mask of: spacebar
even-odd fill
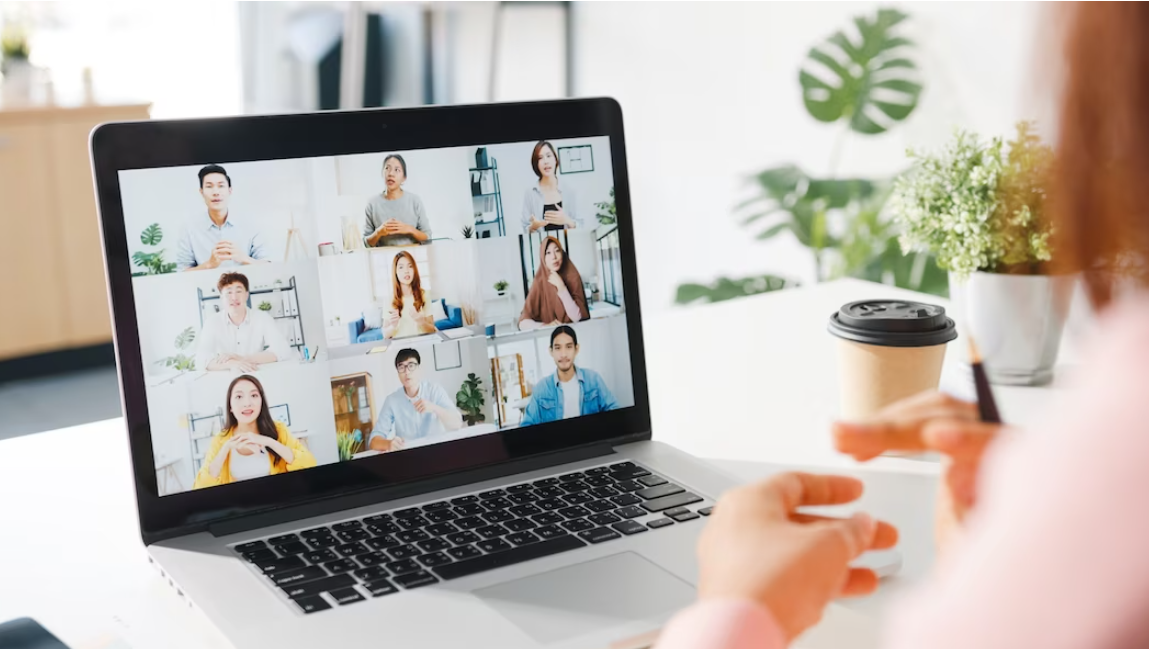
[[[569,535],[540,542],[433,568],[433,572],[445,580],[459,578],[485,571],[503,567],[587,546],[585,542],[573,535]]]

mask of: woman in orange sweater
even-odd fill
[[[265,391],[258,379],[249,375],[242,375],[231,382],[228,388],[226,427],[214,438],[195,481],[193,489],[229,484],[236,481],[283,473],[317,466],[313,454],[281,424],[274,421],[266,407]]]

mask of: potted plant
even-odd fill
[[[29,61],[30,54],[27,31],[23,25],[15,21],[8,21],[0,34],[0,72],[3,76],[3,95],[5,100],[16,104],[29,101],[32,87],[33,68]]]
[[[272,308],[272,304],[267,301],[263,301],[258,306],[259,310],[265,312],[269,312]]]
[[[171,368],[181,373],[195,370],[195,357],[189,353],[196,339],[196,330],[192,327],[188,327],[177,336],[173,344],[178,352],[174,355],[162,358],[156,361],[156,365]]]
[[[469,373],[467,378],[463,383],[456,396],[456,405],[462,413],[464,419],[468,426],[473,426],[486,420],[483,410],[485,399],[481,379],[474,373]]]
[[[501,297],[504,296],[509,285],[506,280],[498,280],[494,285],[497,295]]]
[[[166,250],[160,249],[154,252],[136,251],[132,256],[133,263],[142,270],[133,272],[133,277],[140,276],[157,275],[175,272],[177,266],[175,262],[167,262],[164,257]],[[141,244],[151,247],[158,247],[163,240],[164,233],[158,223],[153,223],[142,231],[140,237]]]
[[[1075,276],[1050,274],[1052,227],[1045,208],[1046,190],[1053,159],[1052,149],[1040,141],[1031,122],[1018,123],[1016,139],[1004,144],[1000,137],[985,141],[968,132],[958,130],[948,145],[938,152],[909,151],[914,166],[895,182],[892,208],[903,229],[901,241],[904,250],[929,250],[950,274],[951,297],[956,318],[976,340],[991,380],[1002,384],[1037,385],[1051,381]]]

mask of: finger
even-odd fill
[[[976,406],[947,397],[950,401],[942,403],[917,404],[896,413],[881,415],[874,419],[857,422],[834,422],[832,429],[835,447],[841,452],[848,454],[860,461],[865,461],[888,451],[922,452],[931,448],[922,437],[922,426],[933,420],[963,421],[976,422],[977,418]]]
[[[961,517],[976,504],[977,484],[979,465],[971,462],[957,462],[950,465],[947,469],[945,475],[945,484],[950,493],[950,498],[954,511]]]
[[[1001,425],[977,421],[973,422],[953,419],[940,419],[928,422],[923,426],[922,437],[928,447],[948,455],[956,459],[976,459],[981,457],[987,448],[998,436],[1002,429]]]
[[[865,512],[859,512],[846,519],[842,519],[812,524],[808,526],[823,535],[824,539],[833,544],[834,550],[841,553],[842,560],[849,561],[859,556],[873,545],[877,529],[877,522]]]
[[[845,597],[857,597],[871,594],[876,591],[879,585],[879,580],[877,575],[873,570],[864,568],[851,568],[847,574],[839,595]]]
[[[786,472],[746,488],[787,514],[802,506],[830,505],[850,503],[862,495],[863,488],[862,482],[854,478],[844,476],[811,474],[798,472]]]
[[[873,539],[867,550],[882,550],[894,547],[899,539],[899,533],[896,527],[884,521],[877,521]],[[813,524],[846,520],[838,518],[798,513],[793,513],[788,517],[792,522],[804,524]]]

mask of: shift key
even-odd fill
[[[657,512],[673,508],[700,502],[703,500],[700,496],[689,492],[676,494],[645,501],[641,503],[641,507],[651,512]]]
[[[286,570],[270,574],[272,579],[280,587],[321,578],[328,576],[328,574],[323,568],[316,566],[306,566],[308,567]]]

